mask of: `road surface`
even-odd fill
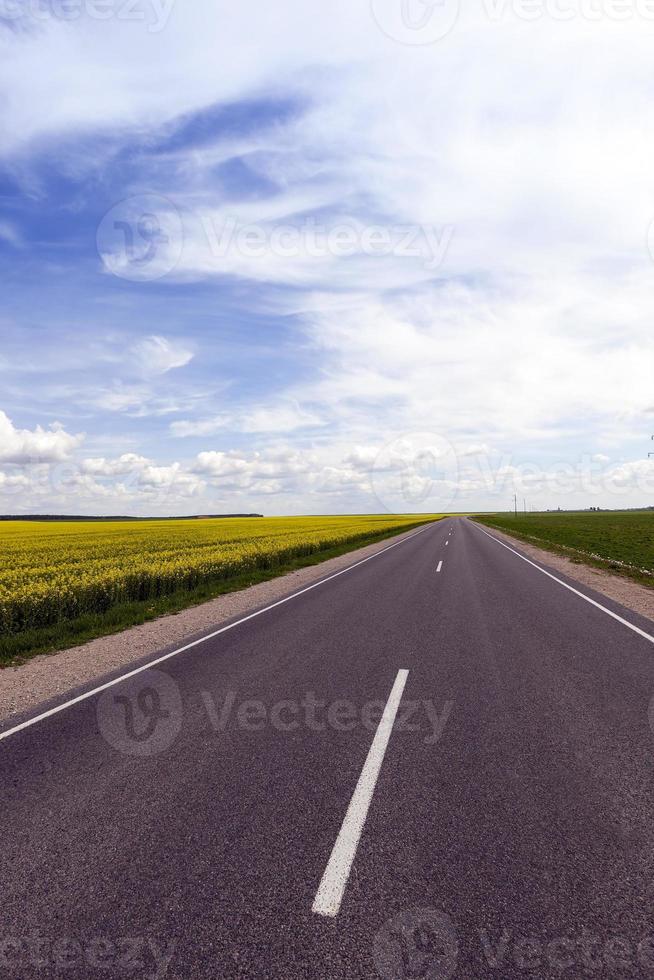
[[[127,678],[109,677],[105,689],[52,703],[47,717],[27,717],[0,730],[0,776],[3,788],[0,977],[306,978],[637,977],[654,976],[654,708],[653,624],[564,578],[549,575],[467,519],[445,519],[366,560],[181,651],[168,650]]]

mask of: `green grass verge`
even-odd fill
[[[88,613],[75,619],[15,634],[0,636],[0,668],[18,665],[37,655],[52,653],[87,642],[97,637],[116,633],[166,614],[174,613],[224,594],[241,590],[258,583],[267,581],[294,570],[315,565],[367,545],[379,542],[415,529],[431,521],[422,520],[404,527],[400,532],[396,529],[369,536],[363,535],[337,546],[302,556],[270,569],[253,570],[245,574],[231,578],[205,582],[193,590],[181,590],[153,600],[135,601],[115,606],[103,613]]]
[[[516,538],[569,558],[574,562],[606,570],[654,589],[654,512],[637,512],[601,511],[599,512],[514,514],[506,513],[474,516],[477,522],[505,532]]]

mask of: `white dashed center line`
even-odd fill
[[[374,791],[408,675],[408,670],[400,669],[397,675],[352,798],[313,903],[312,911],[320,915],[334,917],[338,914]]]

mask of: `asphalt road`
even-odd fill
[[[0,775],[4,799],[1,828],[0,977],[18,977],[318,978],[635,977],[654,976],[654,737],[649,719],[654,680],[653,624],[574,584],[550,577],[465,519],[445,519],[366,562],[52,714],[0,738]]]

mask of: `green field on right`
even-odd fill
[[[476,516],[476,521],[497,528],[522,539],[565,554],[582,561],[622,573],[654,587],[654,510],[630,511],[606,511],[523,513],[502,513]]]

